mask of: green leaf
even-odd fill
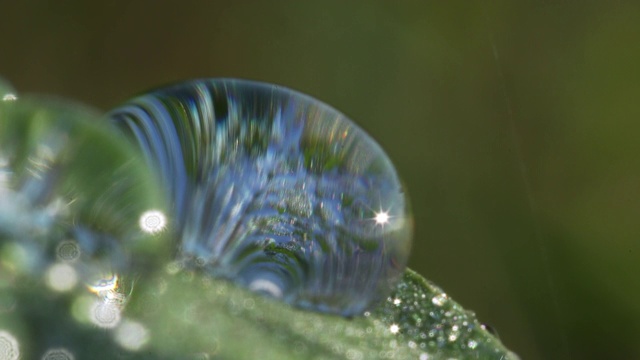
[[[355,359],[448,359],[452,358],[517,359],[516,355],[510,352],[476,320],[475,316],[450,299],[438,288],[411,270],[407,270],[401,282],[385,303],[361,317],[345,318],[295,309],[274,300],[255,295],[226,282],[192,272],[179,273],[175,275],[161,274],[133,295],[128,310],[129,315],[155,331],[150,341],[150,348],[156,352],[182,358],[186,355],[235,359],[332,359],[336,358]]]

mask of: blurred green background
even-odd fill
[[[628,1],[434,1],[412,2],[370,1],[153,1],[3,1],[0,5],[0,73],[21,92],[49,93],[73,98],[106,110],[134,94],[164,83],[199,77],[240,77],[277,83],[308,93],[340,109],[373,135],[388,152],[406,182],[414,209],[416,234],[410,266],[445,289],[455,299],[497,330],[504,343],[524,359],[640,358],[637,341],[640,330],[640,104],[640,3]]]

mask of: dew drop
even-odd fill
[[[64,263],[57,263],[51,266],[50,266],[46,273],[46,281],[48,286],[52,289],[59,292],[65,292],[70,290],[74,288],[78,281],[78,278],[76,270],[68,264]]]
[[[18,98],[15,94],[11,93],[7,93],[9,94],[4,94],[2,98],[3,101],[14,101],[18,99]]]
[[[42,356],[42,360],[74,360],[75,358],[73,354],[69,351],[67,349],[61,348],[55,348],[49,350]]]
[[[20,358],[19,342],[12,334],[4,330],[0,330],[0,359],[12,360],[16,360]]]
[[[139,350],[149,341],[150,337],[149,331],[147,329],[143,324],[134,321],[126,320],[121,323],[115,331],[115,340],[120,346],[128,350],[135,351]]]
[[[165,229],[166,225],[166,218],[163,212],[156,210],[150,210],[143,213],[140,217],[139,223],[140,227],[143,231],[147,233],[154,234],[159,232]]]
[[[65,262],[74,262],[80,257],[81,251],[79,244],[75,241],[71,240],[67,240],[61,242],[56,249],[56,254],[58,259]]]
[[[71,296],[75,290],[84,291],[77,283],[90,284],[90,291],[96,277],[113,271],[143,273],[170,247],[162,242],[160,237],[141,232],[138,226],[138,217],[148,209],[166,210],[158,181],[140,153],[113,127],[98,121],[99,115],[81,105],[60,100],[30,96],[24,96],[14,102],[0,101],[0,259],[0,273],[10,275],[9,290],[14,291],[26,286],[33,294],[42,291],[64,292]],[[0,80],[0,97],[7,92]]]
[[[432,303],[437,306],[443,306],[447,301],[448,300],[448,296],[444,293],[440,293],[432,298]]]
[[[89,318],[91,322],[99,327],[104,328],[113,328],[119,324],[121,317],[121,310],[119,306],[115,303],[108,301],[96,300],[90,308],[89,311]]]
[[[412,219],[402,183],[388,157],[374,140],[344,115],[327,105],[306,95],[275,85],[237,80],[214,79],[188,82],[156,90],[134,99],[111,112],[108,117],[139,145],[148,162],[158,172],[172,206],[170,217],[180,235],[178,261],[188,267],[200,267],[213,276],[220,277],[303,308],[351,316],[360,314],[374,303],[385,299],[404,269],[411,245]],[[152,221],[156,229],[161,222],[157,218]]]

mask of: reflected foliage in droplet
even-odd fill
[[[208,272],[305,308],[349,315],[359,314],[373,302],[384,298],[403,271],[410,247],[412,221],[402,185],[389,159],[378,145],[362,130],[336,110],[310,97],[278,86],[237,80],[201,80],[160,89],[135,99],[111,112],[110,118],[136,141],[163,179],[181,230],[180,257],[189,266],[201,266],[200,260],[205,259],[204,269]]]

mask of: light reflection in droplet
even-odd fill
[[[108,292],[116,291],[118,287],[118,274],[112,274],[101,279],[97,281],[92,285],[88,285],[88,289],[92,292],[96,294],[102,294]]]
[[[266,279],[256,279],[249,284],[249,289],[256,292],[260,293],[264,293],[277,298],[281,298],[283,294],[282,293],[282,289],[277,285],[273,282]]]
[[[80,256],[81,252],[80,248],[77,242],[72,240],[68,240],[60,242],[56,248],[56,255],[59,260],[67,262],[73,262],[77,260]]]
[[[138,322],[125,319],[115,331],[115,341],[122,347],[128,350],[136,351],[142,348],[148,341],[150,337],[149,332],[145,326]]]
[[[20,358],[19,343],[15,337],[10,333],[4,330],[0,330],[0,359],[5,360],[16,360]]]
[[[14,101],[18,99],[18,98],[15,94],[9,93],[7,94],[5,94],[2,99],[4,101]]]
[[[400,330],[399,325],[395,324],[392,324],[389,328],[390,332],[393,334],[397,334],[399,331]]]
[[[114,328],[120,322],[121,316],[121,309],[116,303],[105,301],[100,300],[96,300],[91,307],[89,311],[89,318],[92,323],[100,327],[105,328]]]
[[[49,287],[53,290],[57,291],[62,292],[68,291],[74,288],[78,281],[78,277],[75,269],[71,265],[64,263],[56,263],[49,267],[46,273],[46,282]]]
[[[165,229],[167,221],[165,216],[163,212],[156,210],[150,210],[143,213],[140,217],[139,221],[139,225],[142,230],[147,233],[152,234],[158,233]]]
[[[390,217],[387,211],[381,211],[377,213],[376,213],[374,218],[377,224],[383,226],[389,222]]]
[[[56,349],[51,349],[46,352],[42,357],[42,360],[73,360],[76,358],[75,357],[71,352],[66,349],[62,348],[54,348]]]
[[[445,304],[448,299],[447,295],[444,293],[442,293],[437,295],[432,298],[432,303],[437,306],[441,306]]]

